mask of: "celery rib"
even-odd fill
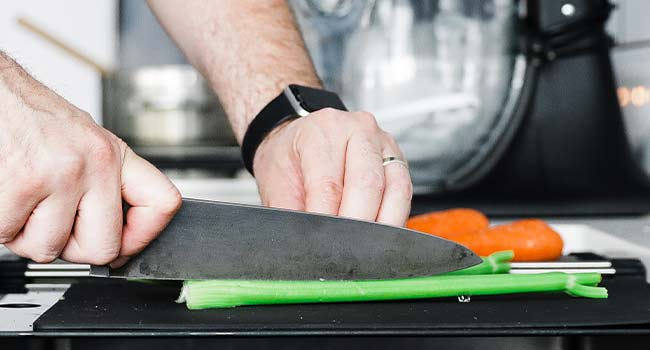
[[[601,280],[600,274],[569,274],[557,272],[529,275],[512,275],[508,274],[488,275],[447,275],[389,280],[339,281],[266,281],[224,280],[185,281],[182,294],[189,309],[223,308],[247,305],[257,305],[303,303],[376,301],[383,300],[416,299],[447,297],[521,293],[566,291],[573,295],[591,298],[600,298],[608,296],[605,288],[585,286]]]
[[[601,275],[596,273],[568,274],[559,272],[525,275],[509,275],[510,262],[515,255],[511,250],[494,253],[484,258],[481,264],[465,269],[435,276],[387,280],[332,281],[205,280],[199,281],[185,281],[178,302],[185,302],[189,309],[226,308],[247,305],[336,302],[348,302],[432,298],[462,296],[565,291],[572,296],[592,298],[607,298],[607,289],[597,286],[601,280]]]

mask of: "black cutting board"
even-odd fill
[[[232,334],[266,331],[275,334],[309,332],[313,334],[336,334],[399,333],[406,330],[419,331],[450,332],[462,330],[471,334],[472,330],[505,332],[531,328],[578,329],[582,327],[613,327],[630,326],[650,329],[650,287],[643,278],[628,277],[606,280],[603,284],[609,288],[610,298],[598,300],[571,297],[563,293],[545,293],[473,297],[467,304],[451,298],[402,301],[353,303],[253,306],[224,309],[189,311],[184,305],[173,303],[179,292],[177,287],[151,285],[142,283],[113,280],[75,284],[65,293],[64,298],[38,319],[34,326],[35,331],[73,332],[78,331],[135,331],[228,332]]]

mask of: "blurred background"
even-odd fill
[[[446,193],[469,188],[471,173],[480,173],[482,164],[490,163],[515,122],[525,95],[527,73],[534,62],[521,44],[531,33],[522,23],[532,8],[526,1],[502,0],[290,0],[315,64],[327,88],[339,93],[349,109],[366,109],[376,114],[381,126],[396,137],[408,160],[418,194]],[[156,21],[143,0],[118,1],[114,0],[28,0],[3,3],[0,13],[0,48],[16,59],[29,72],[128,142],[136,151],[167,172],[185,196],[250,203],[258,203],[254,181],[241,167],[238,148],[230,131],[223,111],[199,74],[187,62]],[[613,39],[611,55],[616,85],[610,92],[618,97],[628,144],[635,163],[650,174],[650,25],[644,18],[650,11],[650,3],[643,0],[618,0],[605,26]],[[580,17],[580,2],[558,2],[559,13],[566,18]],[[564,105],[592,103],[569,93],[571,86],[566,86],[566,99],[555,102]],[[589,77],[575,76],[580,81]]]

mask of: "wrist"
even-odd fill
[[[313,78],[272,81],[251,81],[245,89],[237,89],[233,90],[226,87],[221,88],[216,86],[216,82],[211,82],[211,85],[215,91],[220,91],[219,98],[227,115],[238,143],[242,145],[244,137],[251,123],[262,110],[275,98],[282,93],[285,88],[291,84],[295,84],[322,90],[322,84],[312,71],[311,74],[303,74],[309,76]],[[238,100],[236,103],[228,102]]]
[[[309,113],[326,108],[332,108],[342,110],[347,110],[343,103],[337,95],[328,91],[297,85],[289,85],[276,97],[264,107],[250,123],[246,131],[241,144],[242,159],[247,170],[254,175],[253,166],[253,162],[256,152],[259,147],[271,132],[288,121],[300,117],[306,117]]]
[[[292,118],[287,120],[286,120],[270,131],[259,145],[257,149],[253,158],[253,166],[254,170],[258,170],[257,167],[259,166],[260,162],[265,163],[261,159],[266,157],[265,154],[269,154],[270,151],[265,150],[268,148],[271,149],[279,142],[282,137],[287,136],[285,131],[292,132],[286,129],[290,128],[292,123],[296,121],[296,118]]]

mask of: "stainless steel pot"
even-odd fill
[[[131,144],[136,145],[154,146],[231,145],[236,143],[224,112],[205,81],[197,71],[189,65],[162,65],[160,66],[146,66],[128,70],[121,70],[104,79],[104,125]]]

